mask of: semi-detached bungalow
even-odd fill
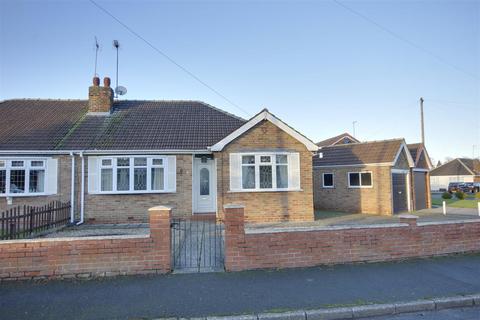
[[[313,221],[312,153],[318,150],[318,146],[265,109],[247,121],[202,102],[190,101],[132,101],[114,100],[109,78],[105,78],[103,87],[98,78],[94,78],[93,85],[89,87],[89,100],[9,100],[0,102],[0,211],[19,205],[41,205],[53,200],[72,201],[72,220],[102,223],[113,222],[146,221],[148,208],[158,205],[169,205],[173,207],[173,214],[177,216],[203,215],[208,214],[222,218],[224,204],[237,203],[245,205],[245,220],[252,222],[279,221]]]
[[[437,167],[431,171],[430,176],[432,190],[437,191],[447,191],[449,183],[454,182],[480,182],[480,159],[456,158],[450,161],[449,161],[444,164]]]

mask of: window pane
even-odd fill
[[[102,166],[111,166],[112,164],[112,159],[102,159]]]
[[[328,187],[332,187],[333,185],[333,174],[324,174],[323,177],[324,181],[323,182],[324,186]]]
[[[118,158],[117,161],[117,166],[129,166],[129,160],[131,159],[127,158]]]
[[[36,161],[31,161],[31,166],[34,167],[43,167],[44,165],[44,161],[40,161],[34,160]]]
[[[350,173],[349,176],[350,186],[358,186],[360,185],[359,178],[359,174],[357,173]]]
[[[152,168],[151,175],[151,189],[154,190],[164,190],[164,168]]]
[[[153,159],[152,162],[153,165],[163,165],[163,159]]]
[[[117,190],[120,191],[128,191],[129,189],[129,168],[120,168],[118,169],[117,170]]]
[[[147,188],[147,168],[135,168],[134,171],[134,190],[146,190]]]
[[[101,191],[113,191],[113,169],[101,169]]]
[[[5,167],[5,160],[0,160],[0,167]]]
[[[210,178],[209,170],[206,168],[202,168],[200,171],[200,195],[208,195],[210,194],[209,190]]]
[[[12,167],[23,167],[24,163],[23,161],[12,161],[11,164]]]
[[[243,189],[254,189],[255,187],[255,167],[253,166],[242,166],[242,185]]]
[[[277,179],[277,188],[288,188],[288,166],[284,165],[277,165],[276,169]]]
[[[25,170],[11,170],[10,175],[10,192],[13,193],[24,193],[25,189]]]
[[[277,155],[276,158],[276,162],[278,163],[287,164],[288,160],[287,162],[287,155]]]
[[[0,170],[0,193],[5,193],[6,191],[6,170]]]
[[[271,157],[269,156],[261,156],[260,158],[260,162],[265,163],[269,163],[271,161]]]
[[[362,186],[371,186],[372,184],[372,182],[371,173],[367,172],[369,173],[361,173],[361,182]]]
[[[242,156],[242,164],[254,164],[255,162],[255,157],[253,156]]]
[[[29,179],[29,192],[35,193],[36,192],[41,193],[39,192],[44,192],[45,178],[45,171],[43,170],[30,170]]]
[[[267,188],[272,188],[272,166],[261,166],[259,167],[260,175],[260,188],[264,189]]]
[[[134,158],[134,166],[146,166],[147,164],[147,158]]]

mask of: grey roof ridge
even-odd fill
[[[391,138],[393,139],[375,140],[365,141],[361,142],[357,142],[345,144],[341,144],[328,146],[320,147],[320,149],[333,148],[342,147],[346,147],[364,144],[375,143],[384,142],[397,141],[401,141],[405,142],[405,139],[403,138]]]
[[[79,101],[79,102],[83,101],[87,102],[88,100],[89,99],[84,99],[66,98],[68,99],[60,98],[10,98],[8,99],[0,100],[0,103],[11,101]]]

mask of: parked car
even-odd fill
[[[461,183],[457,182],[450,182],[448,186],[448,190],[446,190],[450,193],[453,193],[459,191],[461,191]]]
[[[468,182],[467,182],[459,185],[460,190],[461,190],[466,193],[472,193],[479,192],[480,188],[480,183]]]

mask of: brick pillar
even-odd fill
[[[244,205],[227,204],[224,207],[225,218],[224,216],[225,232],[225,269],[228,271],[235,271],[242,270],[242,266],[240,264],[242,250],[240,249],[245,242],[244,221]]]
[[[426,176],[426,189],[427,201],[427,208],[431,208],[432,206],[431,197],[431,193],[430,176],[430,172],[427,172],[425,176]]]
[[[171,271],[171,234],[170,229],[172,208],[167,206],[157,206],[151,208],[148,210],[149,214],[150,238],[153,240],[155,253],[155,258],[158,263],[157,267],[165,272]]]
[[[417,222],[418,216],[413,215],[409,214],[402,214],[398,216],[400,217],[399,218],[401,223],[406,223],[410,226],[408,227],[415,227],[417,226]]]

